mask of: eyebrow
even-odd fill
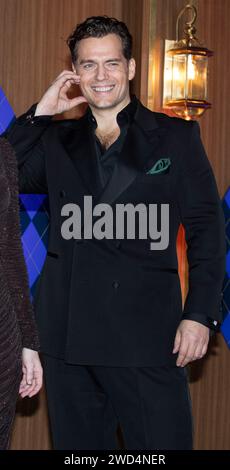
[[[92,63],[96,64],[97,62],[91,59],[83,59],[80,61],[80,65],[87,63]],[[109,59],[105,61],[106,63],[111,62],[121,62],[121,59],[116,58],[113,58]]]
[[[96,62],[90,59],[85,59],[80,61],[80,65],[87,63],[94,63]]]

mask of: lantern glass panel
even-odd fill
[[[199,55],[189,54],[187,57],[186,85],[186,89],[185,94],[186,99],[199,100],[206,100],[207,96],[207,71],[208,61],[207,57]]]
[[[183,54],[173,55],[172,66],[172,99],[174,100],[183,99],[185,98],[186,88],[186,76],[187,68],[186,55]]]

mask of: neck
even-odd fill
[[[128,96],[125,100],[120,103],[115,107],[106,109],[102,109],[96,108],[90,105],[91,110],[97,122],[97,129],[100,131],[104,132],[114,130],[119,127],[117,123],[117,114],[129,104],[130,100],[130,96]]]

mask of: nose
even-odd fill
[[[98,64],[98,66],[96,70],[96,79],[100,81],[102,81],[108,78],[108,72],[104,66],[103,64]]]

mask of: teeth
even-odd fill
[[[92,87],[94,91],[99,92],[106,92],[110,91],[115,87],[113,86],[109,86],[105,87]]]

